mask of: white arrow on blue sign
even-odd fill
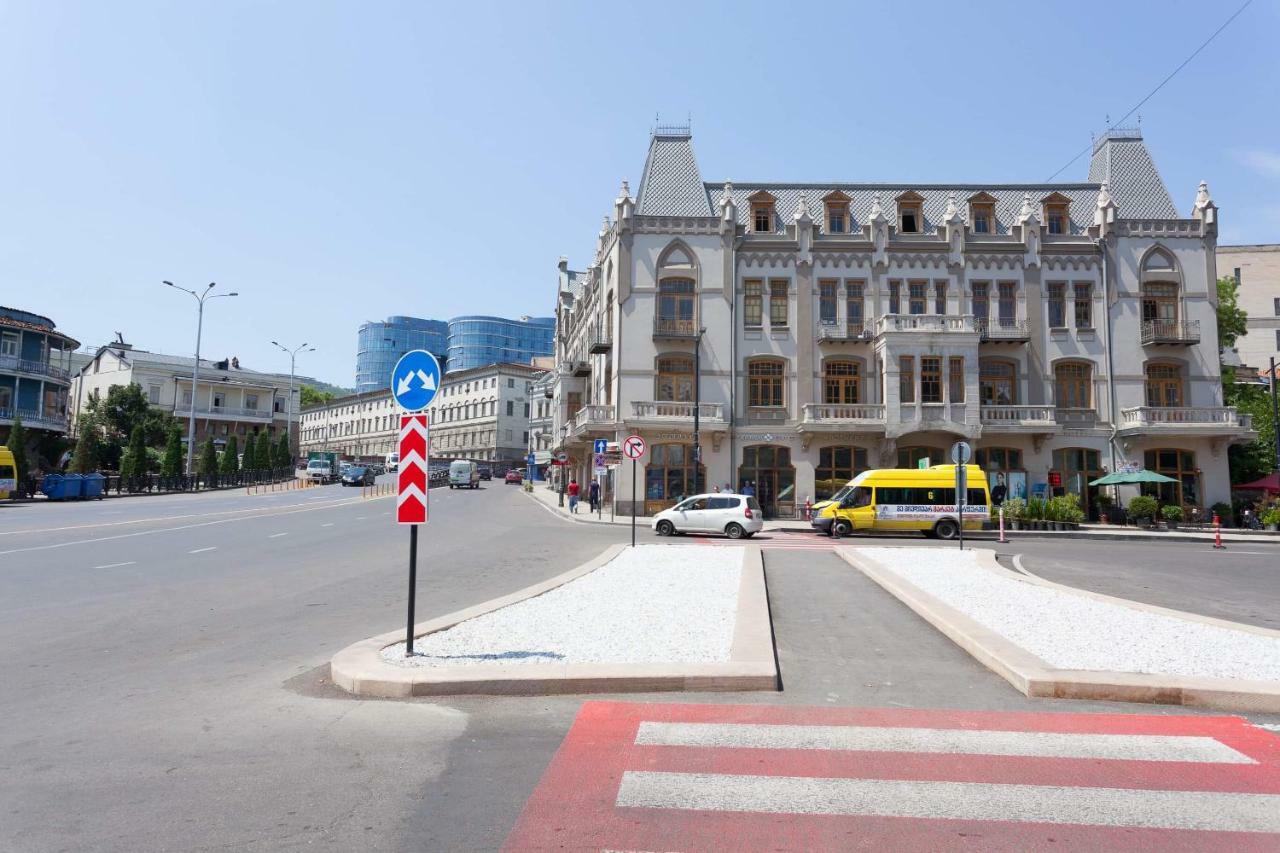
[[[599,454],[603,454],[607,452],[608,446],[608,439],[594,439],[594,453]]]
[[[432,353],[424,350],[411,350],[403,355],[397,362],[391,377],[391,393],[399,406],[409,412],[417,412],[427,407],[438,391],[441,379],[441,369],[438,361]]]

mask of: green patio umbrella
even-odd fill
[[[1090,482],[1090,486],[1099,486],[1142,483],[1173,483],[1178,481],[1174,478],[1144,469],[1136,472],[1118,472],[1109,474]]]

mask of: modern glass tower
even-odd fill
[[[534,356],[552,356],[554,349],[555,317],[534,318],[526,316],[517,319],[510,319],[488,316],[462,316],[451,319],[448,324],[448,371],[463,370],[501,362],[527,364]]]
[[[387,388],[396,361],[406,352],[416,349],[425,349],[444,361],[448,354],[449,324],[443,321],[404,316],[393,316],[382,322],[366,322],[359,327],[356,372],[356,391],[363,393]]]

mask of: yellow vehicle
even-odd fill
[[[16,463],[12,452],[6,447],[0,445],[0,500],[8,499],[13,491],[17,489],[16,476]]]
[[[816,514],[812,525],[820,530],[825,528],[838,537],[861,531],[919,531],[930,537],[953,539],[959,535],[959,518],[955,498],[955,465],[947,464],[921,469],[877,469],[865,471],[856,477]],[[967,468],[967,498],[963,508],[964,530],[981,530],[991,519],[991,504],[986,476],[978,466],[970,464]]]

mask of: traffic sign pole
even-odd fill
[[[951,449],[951,459],[955,466],[955,492],[959,532],[959,549],[964,550],[964,520],[964,509],[967,498],[967,466],[972,454],[972,447],[964,441],[954,443]]]
[[[632,516],[631,533],[632,547],[635,547],[636,527],[636,495],[637,467],[638,459],[645,453],[646,443],[642,437],[632,434],[625,439],[622,444],[622,454],[632,460]]]
[[[409,581],[408,596],[406,639],[406,658],[414,655],[413,643],[414,639],[416,588],[416,565],[418,530],[418,525],[411,525],[410,530]]]
[[[631,535],[631,546],[634,548],[636,544],[636,490],[637,468],[637,461],[633,457],[632,462],[632,512]]]

